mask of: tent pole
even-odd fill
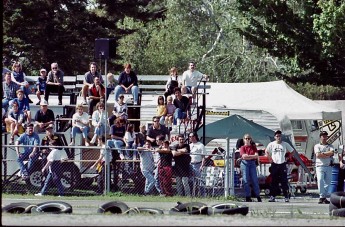
[[[227,144],[227,146],[225,156],[225,184],[224,193],[226,199],[229,195],[229,138],[226,138]]]

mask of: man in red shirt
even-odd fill
[[[89,88],[89,99],[88,112],[89,116],[91,116],[93,112],[94,107],[96,106],[98,102],[102,102],[105,103],[105,87],[101,84],[100,79],[99,77],[94,77],[94,81],[93,85]]]

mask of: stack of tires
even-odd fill
[[[345,217],[345,192],[338,191],[331,194],[329,208],[329,212],[330,216],[334,216]]]

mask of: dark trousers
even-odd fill
[[[104,163],[102,163],[102,168],[100,172],[99,173],[97,180],[97,184],[98,188],[97,192],[99,193],[103,193],[105,188],[105,168],[106,170]]]
[[[338,178],[338,182],[337,191],[345,191],[344,185],[345,181],[344,183],[345,177],[345,169],[341,169],[339,168]]]
[[[63,85],[52,85],[48,84],[47,83],[46,88],[44,95],[44,99],[48,102],[49,96],[51,92],[56,93],[58,93],[58,98],[59,102],[62,102],[62,95],[64,91],[65,90]]]
[[[272,163],[271,166],[271,174],[272,178],[271,187],[271,196],[275,196],[278,195],[279,191],[279,182],[281,185],[281,187],[285,198],[289,197],[288,196],[288,191],[289,189],[287,175],[287,170],[286,163],[278,164]]]
[[[93,111],[95,106],[96,106],[99,101],[100,103],[100,100],[98,99],[94,100],[96,99],[90,99],[88,106],[88,114],[92,116]]]
[[[159,178],[161,189],[163,194],[166,194],[167,196],[171,196],[173,195],[172,190],[172,167],[170,166],[160,167],[159,165],[158,170]]]
[[[120,162],[116,162],[117,160],[121,160],[119,156],[119,152],[116,150],[112,150],[112,156],[113,158],[111,162],[113,174],[113,185],[111,186],[111,190],[113,191],[117,191],[119,189],[118,186],[118,179],[121,167],[121,163]]]

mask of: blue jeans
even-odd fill
[[[160,193],[162,192],[161,190],[159,177],[158,164],[157,165],[157,166],[154,171],[155,186],[158,192]]]
[[[6,112],[7,113],[9,105],[9,102],[12,100],[8,99],[4,98],[3,100],[2,98],[2,108],[4,108]]]
[[[189,183],[189,177],[176,177],[176,183],[177,193],[179,196],[183,196],[183,195],[187,196],[191,196],[190,188]],[[186,193],[183,193],[184,192]]]
[[[175,109],[174,116],[174,125],[176,125],[177,121],[177,119],[185,119],[187,117],[187,113],[182,111],[180,108],[176,108],[178,109]]]
[[[121,147],[125,146],[124,145],[124,142],[122,140],[110,139],[112,140],[107,140],[107,147],[120,149],[117,152],[120,154],[124,154],[124,153],[121,149],[120,151]]]
[[[138,96],[139,90],[138,86],[133,86],[132,85],[131,92],[133,96],[134,103],[138,103]],[[118,98],[120,94],[124,94],[125,92],[124,88],[123,88],[119,85],[118,84],[115,88],[114,95],[115,93],[115,101],[118,101]]]
[[[242,174],[242,179],[244,184],[245,194],[246,197],[251,197],[251,190],[250,185],[252,185],[255,196],[258,197],[260,196],[260,192],[258,180],[257,175],[255,160],[242,160],[240,167]]]
[[[150,193],[152,189],[155,185],[156,179],[155,181],[154,174],[154,173],[150,171],[143,170],[142,173],[146,180],[145,181],[145,186],[144,193]]]
[[[49,171],[49,172],[44,183],[44,185],[42,189],[41,190],[41,194],[44,195],[50,186],[52,182],[52,180],[57,187],[59,196],[63,196],[64,194],[64,188],[61,182],[62,170],[61,162],[59,161],[53,161],[51,165],[51,171]]]
[[[138,158],[137,157],[137,151],[135,150],[126,150],[125,153],[125,158],[130,160]],[[134,145],[134,141],[130,142],[128,142],[129,146],[125,148],[130,149],[136,149],[137,147],[138,146]]]
[[[25,175],[29,175],[31,172],[32,165],[38,160],[39,154],[37,151],[34,156],[31,158],[29,158],[29,156],[32,151],[33,150],[28,150],[20,155],[17,159],[17,164],[18,162],[21,173]],[[28,158],[28,162],[27,167],[25,167],[24,162],[24,160],[27,160]]]
[[[74,126],[73,128],[72,126],[72,133],[71,131],[72,137],[73,138],[75,138],[77,133],[82,133],[83,137],[83,138],[87,138],[90,128],[88,127],[84,127],[83,131],[80,131],[82,130],[78,127]]]
[[[95,132],[94,133],[98,136],[103,136],[105,133],[105,128],[106,130],[105,125],[102,124],[100,127],[95,127]]]
[[[193,176],[193,185],[195,185],[198,181],[198,179],[201,180],[201,173],[200,169],[202,162],[198,163],[194,163],[196,164],[191,163],[191,168]],[[205,196],[205,188],[203,187],[199,187],[200,193],[201,196]]]
[[[329,187],[331,182],[332,174],[332,167],[328,166],[316,166],[317,181],[319,192],[320,198],[325,198],[329,197]]]

